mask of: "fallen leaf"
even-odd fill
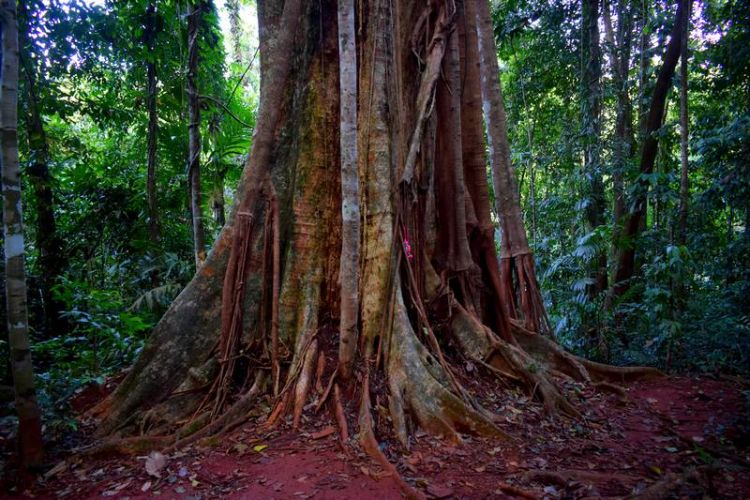
[[[254,451],[259,453],[263,451],[268,448],[268,445],[264,444],[260,445],[257,445],[253,447],[253,449]]]
[[[152,485],[151,481],[147,481],[142,485],[141,490],[142,492],[146,492],[150,489]]]
[[[166,457],[161,452],[155,451],[150,453],[146,460],[145,465],[146,472],[151,476],[158,478],[162,477],[161,476],[161,471],[166,467],[167,461]]]
[[[679,450],[677,448],[673,447],[665,447],[665,450],[670,453],[675,453]]]

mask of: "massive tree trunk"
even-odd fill
[[[201,122],[200,103],[200,96],[198,88],[199,48],[200,31],[202,23],[202,18],[207,6],[203,0],[189,0],[187,17],[188,23],[188,59],[187,66],[188,124],[189,137],[188,150],[188,178],[193,235],[194,251],[196,269],[200,267],[205,259],[205,233],[203,221],[200,161],[201,151],[201,135],[200,126]]]
[[[586,217],[589,230],[593,231],[603,224],[606,205],[602,175],[601,140],[601,102],[602,98],[601,85],[602,70],[599,25],[599,16],[600,4],[599,0],[584,0],[582,10],[582,49],[584,60],[582,71],[582,133],[584,145],[584,162],[583,171],[586,181],[588,203],[586,207]],[[587,293],[590,298],[596,297],[599,293],[607,289],[607,255],[604,248],[599,248],[592,261],[592,268],[590,274],[591,283],[587,288]]]
[[[564,373],[579,380],[628,377],[639,372],[604,367],[570,356],[549,339],[523,327],[503,301],[514,300],[515,291],[501,279],[493,236],[480,104],[484,98],[492,139],[508,163],[496,169],[505,235],[524,238],[510,245],[516,251],[525,241],[508,153],[497,78],[494,41],[486,36],[480,52],[476,18],[488,26],[488,4],[478,14],[470,3],[369,0],[353,16],[353,2],[272,0],[259,3],[263,82],[255,139],[238,188],[238,202],[205,264],[160,321],[141,357],[117,390],[95,410],[102,418],[100,434],[125,433],[136,427],[153,434],[176,433],[178,446],[238,425],[260,398],[270,398],[272,410],[263,425],[278,425],[289,415],[292,426],[300,426],[312,400],[317,408],[327,407],[343,438],[357,434],[364,449],[388,465],[376,439],[392,437],[407,447],[415,426],[459,442],[459,431],[503,437],[480,398],[468,389],[465,359],[486,377],[502,376],[540,398],[549,410],[578,414],[557,387],[552,373]],[[522,302],[536,282],[528,253],[514,254]],[[390,419],[372,417],[372,400]]]
[[[641,224],[646,214],[646,202],[648,190],[648,180],[644,176],[653,172],[656,157],[658,149],[658,137],[656,133],[662,126],[668,91],[671,87],[676,65],[679,59],[684,31],[683,25],[687,20],[684,12],[687,7],[684,1],[680,0],[677,10],[670,40],[664,53],[662,66],[658,75],[652,96],[647,122],[646,135],[644,139],[641,153],[640,168],[641,177],[638,183],[638,190],[633,208],[624,227],[622,237],[622,248],[620,252],[612,293],[615,298],[621,296],[630,288],[635,269],[635,254],[637,239],[641,231]]]
[[[19,32],[20,57],[25,83],[28,111],[25,116],[30,160],[26,173],[34,195],[36,218],[35,246],[39,253],[38,260],[44,310],[44,322],[47,335],[51,337],[64,334],[69,328],[67,320],[60,317],[65,305],[56,299],[53,290],[66,266],[66,255],[63,242],[58,234],[54,207],[53,180],[49,168],[50,156],[47,138],[42,119],[42,111],[40,102],[37,71],[31,58],[32,43],[25,28]],[[22,27],[28,27],[29,15],[25,2],[19,2],[19,14]]]
[[[149,238],[155,249],[159,242],[160,234],[156,188],[157,137],[158,131],[157,98],[157,85],[155,53],[156,19],[156,7],[154,1],[150,1],[147,8],[145,27],[145,39],[148,52],[146,65],[147,81],[147,103],[148,119],[147,142],[147,179],[146,188]]]
[[[21,187],[18,154],[17,124],[19,54],[18,31],[15,0],[3,0],[0,12],[0,35],[2,46],[0,54],[0,78],[2,82],[0,98],[0,140],[2,144],[2,172],[3,218],[5,261],[5,287],[11,368],[14,382],[16,411],[19,419],[18,439],[21,464],[25,467],[42,466],[43,456],[41,416],[36,397],[28,330],[24,260],[24,239],[21,200]]]

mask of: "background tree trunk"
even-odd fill
[[[683,24],[686,20],[684,13],[685,5],[680,1],[675,17],[675,21],[670,40],[665,51],[662,64],[651,99],[651,103],[647,123],[647,133],[644,139],[641,155],[640,168],[641,175],[652,173],[658,149],[658,138],[655,134],[662,126],[667,94],[672,84],[672,80],[681,49],[681,41],[684,31]],[[630,288],[635,266],[635,254],[637,239],[641,231],[641,223],[646,214],[646,202],[648,190],[648,181],[641,177],[639,181],[639,190],[635,202],[635,207],[629,216],[623,231],[623,247],[620,253],[612,292],[614,297],[619,297]]]
[[[0,66],[2,85],[0,100],[0,123],[2,138],[2,170],[3,218],[5,261],[5,287],[11,368],[14,382],[16,411],[19,419],[18,439],[22,467],[35,467],[43,465],[43,453],[41,416],[36,397],[29,336],[26,297],[26,279],[24,265],[24,239],[21,200],[21,186],[18,156],[17,121],[19,55],[18,30],[15,0],[3,0],[0,18],[0,37],[2,41],[2,51],[0,55]]]
[[[593,231],[603,224],[606,203],[602,178],[601,137],[601,78],[602,70],[599,25],[600,0],[584,0],[582,18],[582,48],[584,60],[582,75],[582,115],[584,151],[584,162],[583,171],[588,184],[587,189],[588,204],[586,208],[586,214],[589,230]],[[593,282],[587,286],[587,293],[590,298],[594,298],[602,291],[607,290],[607,257],[605,249],[599,248],[593,258],[590,278]]]
[[[242,28],[240,16],[240,0],[226,0],[225,4],[229,19],[233,61],[237,64],[243,64],[242,43]]]
[[[160,234],[156,188],[157,146],[158,129],[157,96],[156,55],[155,53],[156,7],[152,0],[147,6],[145,29],[145,36],[148,53],[146,65],[147,81],[147,101],[148,119],[147,142],[147,182],[146,187],[148,214],[149,237],[152,245],[156,248],[159,242]]]
[[[687,241],[687,228],[689,193],[689,164],[688,95],[688,49],[690,18],[690,0],[681,0],[681,2],[686,3],[683,7],[685,19],[683,23],[683,31],[681,43],[680,90],[680,140],[681,162],[680,192],[679,197],[680,201],[679,208],[678,236],[677,241],[679,245],[685,245]]]
[[[54,207],[53,180],[49,168],[50,157],[48,144],[41,113],[36,70],[31,59],[32,46],[25,29],[21,29],[19,33],[20,51],[20,58],[26,85],[28,112],[25,116],[29,146],[30,165],[27,169],[28,179],[34,195],[37,224],[35,247],[39,253],[38,260],[47,335],[51,337],[64,334],[69,328],[68,321],[60,317],[65,305],[55,298],[53,288],[58,282],[66,266],[66,252],[62,241],[58,233]],[[19,2],[19,17],[22,27],[28,27],[28,13],[24,2]]]
[[[613,194],[614,198],[613,211],[614,228],[613,237],[613,245],[616,256],[619,246],[620,230],[626,210],[626,197],[623,176],[629,168],[635,153],[635,139],[633,129],[632,104],[630,100],[629,87],[629,80],[632,34],[632,11],[627,0],[619,0],[617,4],[617,34],[615,38],[609,7],[604,3],[604,20],[612,67],[613,79],[617,101],[615,128],[615,144],[613,150]]]
[[[188,156],[188,177],[196,270],[200,267],[205,259],[205,235],[202,211],[202,198],[200,164],[201,148],[202,150],[200,125],[201,121],[200,104],[200,96],[198,86],[199,57],[199,41],[203,14],[207,5],[201,0],[189,0],[187,17],[188,21],[188,53],[187,82],[189,133]]]
[[[507,133],[507,121],[502,99],[496,51],[489,3],[481,0],[477,5],[477,17],[476,22],[478,39],[483,109],[486,125],[495,198],[495,207],[500,221],[501,235],[501,254],[502,300],[510,318],[522,317],[528,330],[539,332],[549,332],[548,321],[536,276],[534,261],[523,224],[518,187],[511,159]],[[516,312],[513,279],[514,266],[518,284],[520,315]]]

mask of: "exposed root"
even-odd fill
[[[498,486],[501,491],[506,494],[514,497],[518,497],[530,500],[538,500],[540,497],[531,492],[529,492],[520,488],[506,483],[501,481]]]
[[[302,412],[306,402],[312,380],[317,352],[317,340],[313,339],[308,349],[304,354],[304,359],[302,362],[302,368],[296,385],[294,397],[293,424],[293,428],[297,429],[301,420]]]
[[[697,481],[701,478],[699,472],[695,469],[690,469],[682,474],[668,473],[658,481],[639,493],[626,498],[636,498],[646,500],[655,500],[667,498],[670,493],[678,489],[684,484],[689,481]]]
[[[362,398],[360,406],[359,423],[360,430],[359,434],[361,447],[386,470],[392,477],[405,496],[412,499],[423,499],[424,495],[410,486],[401,476],[395,466],[389,461],[380,448],[374,434],[371,413],[371,405],[369,393],[369,373],[366,372],[364,376]]]
[[[184,436],[175,443],[169,448],[170,451],[181,448],[206,437],[222,433],[230,429],[237,420],[244,421],[248,412],[250,411],[257,398],[265,389],[267,379],[262,372],[258,372],[255,382],[245,395],[244,395],[225,412],[218,418],[209,422],[208,417],[211,415],[207,412],[203,414],[195,420],[188,423],[178,432],[178,436]],[[202,422],[204,424],[199,427]]]
[[[534,333],[524,328],[517,322],[512,322],[514,334],[518,341],[525,351],[554,368],[572,377],[576,380],[589,383],[593,381],[604,381],[618,383],[625,383],[640,379],[660,378],[665,375],[655,368],[647,367],[620,367],[608,365],[587,360],[569,353],[552,340],[543,336]]]
[[[174,436],[136,436],[124,438],[113,438],[101,441],[90,447],[73,450],[74,455],[86,457],[99,458],[123,455],[130,456],[143,455],[155,450],[159,450],[163,449],[174,441]]]
[[[556,471],[536,470],[527,472],[523,477],[523,481],[526,483],[534,482],[542,484],[553,484],[565,488],[569,487],[573,483],[579,483],[590,484],[598,482],[616,481],[622,484],[626,484],[632,479],[630,476],[609,472],[603,472],[583,470],[562,470]]]
[[[532,390],[533,395],[538,395],[548,412],[562,411],[567,414],[576,418],[581,418],[580,413],[559,391],[555,385],[550,379],[545,368],[529,356],[520,348],[504,341],[497,336],[460,305],[456,305],[451,319],[451,329],[463,352],[473,359],[481,359],[483,365],[492,367],[499,374],[510,372],[513,379],[522,381],[524,385]]]
[[[492,417],[476,403],[472,404],[460,398],[449,389],[450,382],[439,363],[416,337],[408,319],[401,294],[397,293],[387,369],[387,376],[390,392],[391,417],[398,437],[404,446],[408,446],[405,414],[407,410],[422,428],[437,435],[442,435],[455,442],[461,442],[459,431],[467,431],[472,433],[510,439],[510,437],[497,428],[492,421]]]
[[[335,418],[339,427],[340,436],[343,444],[347,443],[349,439],[348,426],[341,399],[338,384],[334,385],[334,397],[333,401],[334,413]]]

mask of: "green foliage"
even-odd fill
[[[512,1],[498,3],[494,14],[513,159],[517,169],[526,224],[535,253],[540,281],[555,334],[566,346],[589,356],[611,362],[650,364],[674,370],[747,371],[750,342],[746,311],[750,310],[750,227],[750,34],[748,2],[709,1],[694,5],[690,42],[689,77],[689,167],[690,195],[686,246],[676,244],[680,185],[679,76],[670,94],[664,124],[658,132],[659,151],[654,172],[642,176],[638,169],[641,138],[638,131],[642,111],[647,113],[651,89],[674,18],[674,2],[651,2],[645,23],[641,21],[640,4],[626,3],[632,28],[627,90],[631,101],[636,148],[622,170],[615,162],[617,97],[606,32],[601,30],[603,61],[601,163],[596,169],[604,184],[608,208],[599,227],[588,227],[585,212],[592,204],[589,173],[583,170],[584,127],[581,82],[584,59],[581,42],[581,2]],[[588,292],[594,281],[590,272],[599,254],[607,254],[610,287],[614,279],[617,252],[628,244],[636,248],[636,272],[627,294],[612,302],[606,292],[591,296]],[[646,192],[648,204],[644,230],[635,241],[614,240],[621,228],[614,222],[613,174],[622,173],[628,210],[632,210],[637,196]],[[608,2],[615,38],[618,38],[617,2]],[[645,88],[639,89],[640,60],[652,61],[645,69]],[[641,25],[648,38],[642,53],[639,45]],[[535,184],[531,190],[532,168]]]
[[[127,367],[135,358],[154,325],[194,272],[186,167],[188,130],[186,85],[187,27],[185,0],[156,0],[153,52],[146,40],[148,0],[30,0],[19,20],[20,28],[30,35],[22,53],[26,64],[20,76],[20,118],[31,115],[30,90],[36,96],[49,151],[49,165],[57,229],[68,265],[54,292],[63,305],[68,332],[47,331],[43,322],[44,305],[39,296],[39,251],[34,247],[37,225],[37,200],[30,185],[24,185],[30,305],[34,355],[44,407],[63,426],[70,422],[63,417],[68,400],[82,385],[97,383]],[[204,216],[209,244],[221,228],[215,218],[209,215],[220,192],[226,199],[226,211],[230,209],[243,158],[250,148],[258,96],[258,59],[249,67],[251,52],[240,62],[227,63],[218,11],[211,0],[200,31],[199,90],[203,97],[201,131],[204,138],[201,159]],[[156,186],[161,238],[156,246],[149,238],[146,201],[147,61],[156,67],[158,120]],[[20,167],[27,170],[40,153],[31,147],[27,121],[19,122]],[[243,40],[244,46],[258,46],[252,37]]]

